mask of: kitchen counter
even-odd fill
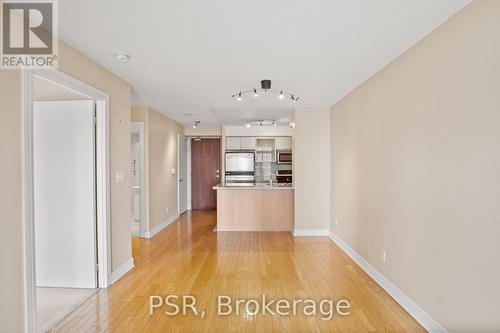
[[[265,189],[269,190],[280,189],[288,189],[293,190],[294,188],[291,184],[281,183],[272,183],[274,184],[270,185],[267,183],[259,183],[253,186],[225,186],[221,184],[219,184],[213,187],[214,190],[260,190]]]
[[[228,187],[219,185],[212,188],[217,191],[217,231],[290,231],[293,225],[294,209],[294,191],[293,186],[275,183],[272,187],[268,184],[260,184],[248,187]]]

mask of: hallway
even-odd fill
[[[246,331],[290,331],[298,332],[315,331],[352,332],[370,331],[417,332],[425,330],[410,316],[384,291],[327,237],[294,238],[289,232],[259,233],[212,233],[216,220],[216,211],[198,211],[187,213],[150,240],[133,238],[133,250],[135,268],[108,289],[100,290],[57,326],[53,332],[115,332]],[[244,316],[217,316],[216,297],[222,295],[245,299],[254,298],[259,299],[264,292],[270,299],[316,299],[330,298],[334,300],[345,299],[351,303],[350,315],[343,317],[335,313],[333,320],[321,320],[320,316],[305,317],[301,312],[296,316],[276,318],[270,315]],[[169,317],[164,315],[165,307],[157,309],[153,316],[149,316],[149,295],[194,295],[197,299],[197,306],[207,312],[206,318],[197,317],[192,314]]]

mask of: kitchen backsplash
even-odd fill
[[[282,164],[278,164],[274,162],[255,162],[255,180],[257,183],[268,182],[271,175],[274,183],[276,180],[276,174],[277,170],[291,170],[293,165]]]

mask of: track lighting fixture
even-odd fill
[[[192,125],[193,129],[195,129],[199,126],[200,122],[199,120],[193,120],[193,127]]]
[[[299,98],[294,94],[287,92],[284,90],[271,89],[271,80],[263,80],[259,83],[261,83],[261,88],[254,88],[246,90],[240,90],[239,93],[233,94],[232,97],[238,101],[242,101],[242,95],[249,94],[247,93],[252,93],[255,98],[259,97],[259,92],[270,93],[278,95],[279,99],[283,99],[288,98],[294,102],[297,102]]]
[[[276,120],[270,120],[258,119],[260,120],[251,121],[247,122],[245,126],[248,128],[252,127],[253,126],[258,126],[262,127],[267,126],[271,126],[276,127],[277,125]]]
[[[253,88],[254,92],[254,95],[252,95],[256,98],[260,95],[258,93],[256,89],[257,88]]]

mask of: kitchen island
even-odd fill
[[[217,191],[217,231],[289,231],[293,228],[294,208],[294,191],[293,187],[289,185],[279,184],[267,185],[260,185],[241,187],[232,186],[228,187],[219,185],[212,188]]]

